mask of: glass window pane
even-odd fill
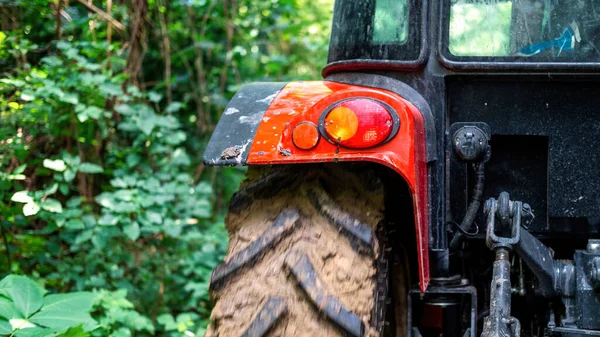
[[[409,15],[408,11],[407,0],[377,0],[375,9],[373,42],[377,44],[387,43],[402,44],[406,42],[408,37],[408,19]]]
[[[456,56],[505,56],[510,54],[510,31],[512,2],[508,1],[500,1],[489,4],[463,1],[459,1],[452,4],[451,8],[450,23],[450,43],[449,48],[451,53]]]
[[[414,60],[419,56],[420,48],[419,29],[420,11],[420,0],[336,0],[334,8],[329,54],[329,62],[360,59],[365,60]]]
[[[450,0],[448,27],[449,31],[448,49],[453,56],[517,58],[523,61],[544,62],[596,62],[600,60],[600,0]]]

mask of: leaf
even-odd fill
[[[42,202],[42,208],[47,211],[55,213],[62,213],[63,209],[61,204],[58,200],[50,198],[48,198]]]
[[[33,198],[32,197],[28,195],[28,191],[24,190],[26,191],[21,191],[17,192],[11,197],[11,201],[22,203],[29,203],[33,202]]]
[[[90,292],[74,292],[74,293],[46,295],[43,301],[43,306],[40,312],[51,310],[64,312],[66,316],[70,312],[79,312],[88,313],[92,308],[96,295]]]
[[[66,228],[69,229],[75,230],[78,229],[85,229],[85,225],[83,221],[78,219],[72,219],[68,221],[67,221],[65,225]]]
[[[168,314],[163,314],[157,317],[157,322],[162,325],[164,325],[164,329],[167,331],[172,331],[177,329],[177,325],[172,315],[167,313]]]
[[[59,99],[59,101],[75,105],[79,103],[79,99],[77,94],[73,93],[64,93]]]
[[[131,337],[132,335],[131,330],[127,328],[123,327],[120,328],[113,332],[112,337]]]
[[[58,189],[58,183],[55,183],[50,186],[50,187],[45,190],[44,191],[44,195],[49,196],[47,195],[52,195],[56,193]]]
[[[154,115],[148,115],[146,116],[140,116],[137,120],[136,124],[141,131],[148,136],[152,133],[153,130],[156,125],[156,119]]]
[[[156,224],[161,224],[163,221],[162,216],[158,213],[150,211],[149,210],[146,214],[149,221]]]
[[[10,319],[9,322],[14,330],[26,329],[31,328],[35,328],[36,326],[30,322],[24,319],[20,318],[16,318],[14,319]]]
[[[132,153],[130,154],[128,154],[126,158],[126,161],[129,167],[133,167],[137,166],[140,162],[141,161],[141,157],[139,155]]]
[[[82,325],[78,325],[80,326],[70,328],[65,332],[61,334],[57,335],[57,337],[88,337],[91,335],[84,330]]]
[[[66,165],[64,161],[59,159],[54,160],[48,159],[44,159],[43,164],[43,166],[50,169],[58,172],[62,172],[66,170]]]
[[[118,84],[107,82],[102,84],[99,87],[100,91],[103,95],[111,97],[123,95],[123,91],[121,87]]]
[[[115,105],[114,110],[123,115],[127,116],[131,115],[135,113],[135,110],[130,106],[132,105],[124,104],[120,104],[116,106]]]
[[[3,83],[11,85],[15,87],[22,87],[26,84],[24,81],[17,79],[0,79],[0,83]],[[4,33],[0,32],[0,42],[1,44],[3,34]]]
[[[8,320],[15,318],[23,318],[23,316],[12,301],[7,298],[3,297],[0,297],[0,317],[2,317]]]
[[[28,318],[30,322],[43,326],[51,328],[67,328],[82,324],[86,330],[90,330],[97,326],[96,321],[86,312],[79,312],[71,311],[67,313],[57,309],[52,309],[50,310],[43,310]]]
[[[127,224],[123,225],[123,232],[133,241],[137,240],[139,238],[140,234],[140,228],[139,224],[135,221],[134,221],[129,224]]]
[[[14,277],[10,294],[13,301],[18,310],[23,314],[23,317],[27,318],[40,309],[43,303],[43,297],[45,290],[32,280],[24,276],[14,276]]]
[[[63,65],[63,61],[58,58],[54,56],[50,56],[48,57],[44,57],[41,61],[41,62],[53,67],[58,67]]]
[[[15,174],[22,174],[26,168],[27,166],[27,164],[23,164],[21,165],[20,165],[14,169],[12,173]]]
[[[11,334],[13,330],[11,325],[7,320],[1,319],[0,320],[0,335],[9,335]]]
[[[64,172],[64,178],[66,182],[70,182],[75,178],[76,174],[74,170],[68,169]]]
[[[59,184],[59,191],[62,193],[60,194],[66,195],[68,194],[70,190],[69,185],[60,183],[62,184]]]
[[[62,333],[66,329],[52,329],[40,327],[34,327],[32,328],[26,328],[15,331],[14,337],[54,337]]]
[[[172,102],[166,107],[165,111],[168,113],[173,113],[177,112],[182,108],[184,104],[180,102]]]
[[[23,213],[25,216],[29,216],[37,214],[40,210],[40,206],[36,203],[35,202],[31,202],[26,204],[25,205],[23,208]]]
[[[10,290],[11,290],[13,286],[14,278],[17,276],[12,274],[5,277],[1,280],[0,281],[0,295],[5,297],[10,298]]]
[[[154,91],[150,91],[149,93],[148,91],[148,97],[150,101],[154,103],[158,103],[161,101],[162,97],[162,95]]]
[[[56,47],[57,45],[57,48],[62,50],[63,51],[68,51],[66,50],[72,49],[72,43],[65,41],[61,41],[63,40],[59,41],[58,40]]]
[[[97,120],[98,119],[103,115],[104,111],[104,110],[99,108],[95,106],[88,106],[83,109],[77,113],[77,117],[79,121],[83,123],[89,119]]]
[[[83,231],[76,236],[74,244],[76,245],[80,245],[85,242],[89,241],[93,236],[94,232],[90,229]]]
[[[96,164],[90,163],[83,163],[79,166],[78,170],[85,173],[95,174],[96,173],[101,173],[103,172],[103,168],[100,166]]]
[[[109,226],[113,226],[117,224],[118,220],[118,218],[110,214],[106,213],[98,220],[98,224],[100,225]]]
[[[111,180],[110,183],[111,186],[117,188],[127,188],[128,186],[127,184],[122,178],[118,177]]]
[[[32,101],[36,99],[35,95],[32,91],[28,90],[26,90],[21,93],[21,97],[20,98],[24,101]]]
[[[194,208],[192,209],[192,213],[195,217],[202,218],[209,218],[212,214],[212,207],[209,201],[205,199],[199,199],[195,204]]]

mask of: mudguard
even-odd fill
[[[273,164],[285,164],[352,161],[368,161],[378,163],[391,168],[403,177],[411,190],[414,205],[421,291],[425,291],[430,281],[428,247],[429,235],[427,143],[436,144],[431,141],[427,142],[426,121],[429,116],[423,114],[415,105],[396,93],[387,90],[330,81],[312,81],[306,82],[272,83],[255,83],[244,86],[232,99],[223,114],[213,134],[204,154],[205,165],[216,166]],[[363,97],[372,98],[386,103],[396,111],[400,120],[398,132],[392,139],[382,144],[366,149],[352,149],[341,147],[322,137],[314,148],[309,150],[302,150],[294,146],[291,137],[294,126],[300,122],[309,121],[318,125],[321,116],[325,110],[340,101],[354,97]]]

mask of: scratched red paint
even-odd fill
[[[264,115],[258,128],[247,159],[247,164],[282,164],[345,161],[369,161],[385,165],[393,169],[406,180],[412,192],[415,214],[421,291],[425,291],[429,283],[428,232],[428,208],[427,171],[425,145],[425,137],[423,117],[416,107],[398,95],[389,91],[325,81],[312,81],[310,82],[292,82],[286,85],[274,100]],[[368,149],[350,149],[339,147],[322,137],[316,147],[309,150],[302,150],[295,147],[291,138],[293,128],[298,122],[309,121],[318,125],[319,117],[331,105],[343,99],[360,96],[377,99],[390,105],[400,116],[400,127],[395,137],[388,142]]]

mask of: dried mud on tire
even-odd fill
[[[373,318],[376,304],[377,271],[376,262],[380,253],[375,231],[383,216],[383,185],[368,172],[352,173],[330,165],[309,170],[283,172],[279,170],[251,168],[241,189],[232,200],[226,224],[230,237],[228,252],[224,262],[214,270],[211,280],[211,292],[216,302],[206,337],[273,337],[352,336],[356,337],[377,336],[375,328],[377,318]]]

